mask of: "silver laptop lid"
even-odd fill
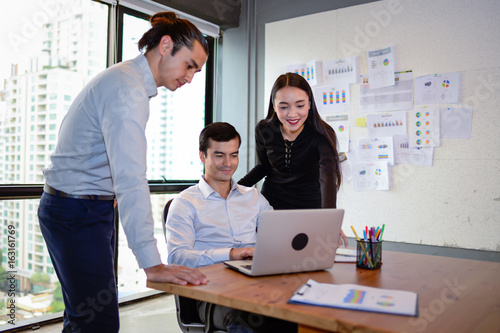
[[[260,216],[252,268],[252,275],[261,275],[278,274],[320,270],[329,268],[333,266],[344,214],[344,209],[307,209],[305,210],[286,210],[264,211]]]

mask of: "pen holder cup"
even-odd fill
[[[366,269],[377,269],[381,267],[382,263],[382,241],[370,242],[371,241],[357,240],[356,261],[356,267]]]

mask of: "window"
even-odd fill
[[[36,214],[43,181],[41,170],[48,166],[57,141],[57,130],[71,102],[86,82],[109,66],[107,53],[110,6],[102,1],[83,0],[76,2],[64,2],[55,7],[45,6],[39,0],[21,0],[17,2],[1,2],[0,7],[0,19],[13,27],[6,35],[19,37],[16,44],[1,45],[0,64],[0,82],[5,82],[5,89],[0,101],[0,210],[2,217],[0,225],[0,278],[10,262],[7,257],[9,228],[15,228],[17,240],[15,247],[15,267],[18,272],[16,302],[46,293],[48,302],[35,310],[17,310],[16,328],[22,326],[24,321],[54,311],[61,311],[60,300],[51,292],[57,288],[57,279],[40,230]],[[161,221],[163,206],[174,194],[154,194],[179,191],[198,179],[203,170],[197,154],[199,133],[206,123],[211,121],[211,86],[206,84],[211,81],[213,65],[207,64],[202,73],[198,73],[192,83],[173,93],[161,88],[158,95],[151,100],[149,125],[147,129],[148,147],[148,177],[151,181],[153,213],[156,224],[155,232],[161,252],[165,251]],[[133,58],[138,54],[137,41],[149,27],[146,16],[139,12],[119,7],[118,29],[110,29],[119,33],[117,51],[119,61]],[[135,259],[129,250],[124,235],[119,233],[118,263],[119,297],[128,296],[143,291],[145,275],[137,266]],[[33,18],[44,19],[43,23],[37,21],[36,36],[23,36],[23,24]],[[58,15],[58,10],[70,13],[77,24],[68,27],[65,15]],[[0,304],[0,330],[4,329],[2,325],[7,319],[1,299]],[[210,43],[214,44],[214,38],[208,38]]]

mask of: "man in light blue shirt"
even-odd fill
[[[238,152],[240,144],[239,135],[232,126],[226,123],[215,123],[208,126],[202,133],[200,143],[200,158],[205,166],[205,175],[201,177],[199,183],[181,192],[172,202],[167,219],[167,234],[168,262],[193,267],[198,267],[210,265],[228,260],[241,259],[245,257],[252,257],[259,217],[262,211],[272,209],[267,200],[254,188],[238,185],[231,177],[236,170],[239,162]]]
[[[151,16],[152,28],[144,34],[139,43],[139,50],[146,50],[134,59],[120,63],[106,70],[90,81],[73,102],[61,125],[57,146],[51,158],[52,165],[43,171],[46,181],[38,212],[41,230],[62,288],[65,306],[64,319],[64,332],[119,332],[119,320],[114,259],[115,249],[114,200],[116,196],[120,217],[129,245],[136,257],[140,268],[145,270],[148,280],[162,282],[202,284],[208,281],[202,273],[192,268],[162,264],[156,243],[146,171],[146,144],[145,129],[149,114],[149,99],[157,94],[157,87],[163,86],[172,91],[191,81],[195,73],[200,71],[208,56],[208,45],[202,34],[191,22],[178,18],[174,12],[162,12]]]
[[[263,211],[272,209],[268,202],[256,189],[237,184],[232,177],[238,166],[241,140],[240,136],[233,126],[227,123],[220,122],[208,125],[200,134],[199,155],[205,166],[205,173],[197,184],[181,192],[171,203],[166,222],[166,232],[168,255],[168,262],[193,267],[198,267],[215,264],[228,260],[237,260],[253,257],[259,216]],[[216,305],[213,316],[215,328],[228,330],[230,332],[264,332],[287,331],[287,327],[297,330],[295,324],[247,313],[222,306]],[[204,318],[206,302],[198,302],[198,311],[203,320],[209,320]],[[253,319],[249,320],[250,315]]]

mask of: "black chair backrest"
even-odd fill
[[[171,204],[173,200],[174,199],[169,199],[171,200],[168,200],[164,207],[162,217],[162,221],[163,233],[166,241],[166,222],[168,214],[169,209]]]
[[[213,331],[212,326],[213,304],[208,303],[205,312],[206,323],[202,322],[197,309],[197,300],[176,295],[175,296],[175,300],[177,313],[177,317],[179,326],[183,332],[187,332],[194,333],[198,332],[202,333],[209,332],[227,332],[225,331]],[[173,199],[167,201],[164,207],[162,216],[163,228],[165,239],[167,242],[166,233],[166,222],[169,209]]]

